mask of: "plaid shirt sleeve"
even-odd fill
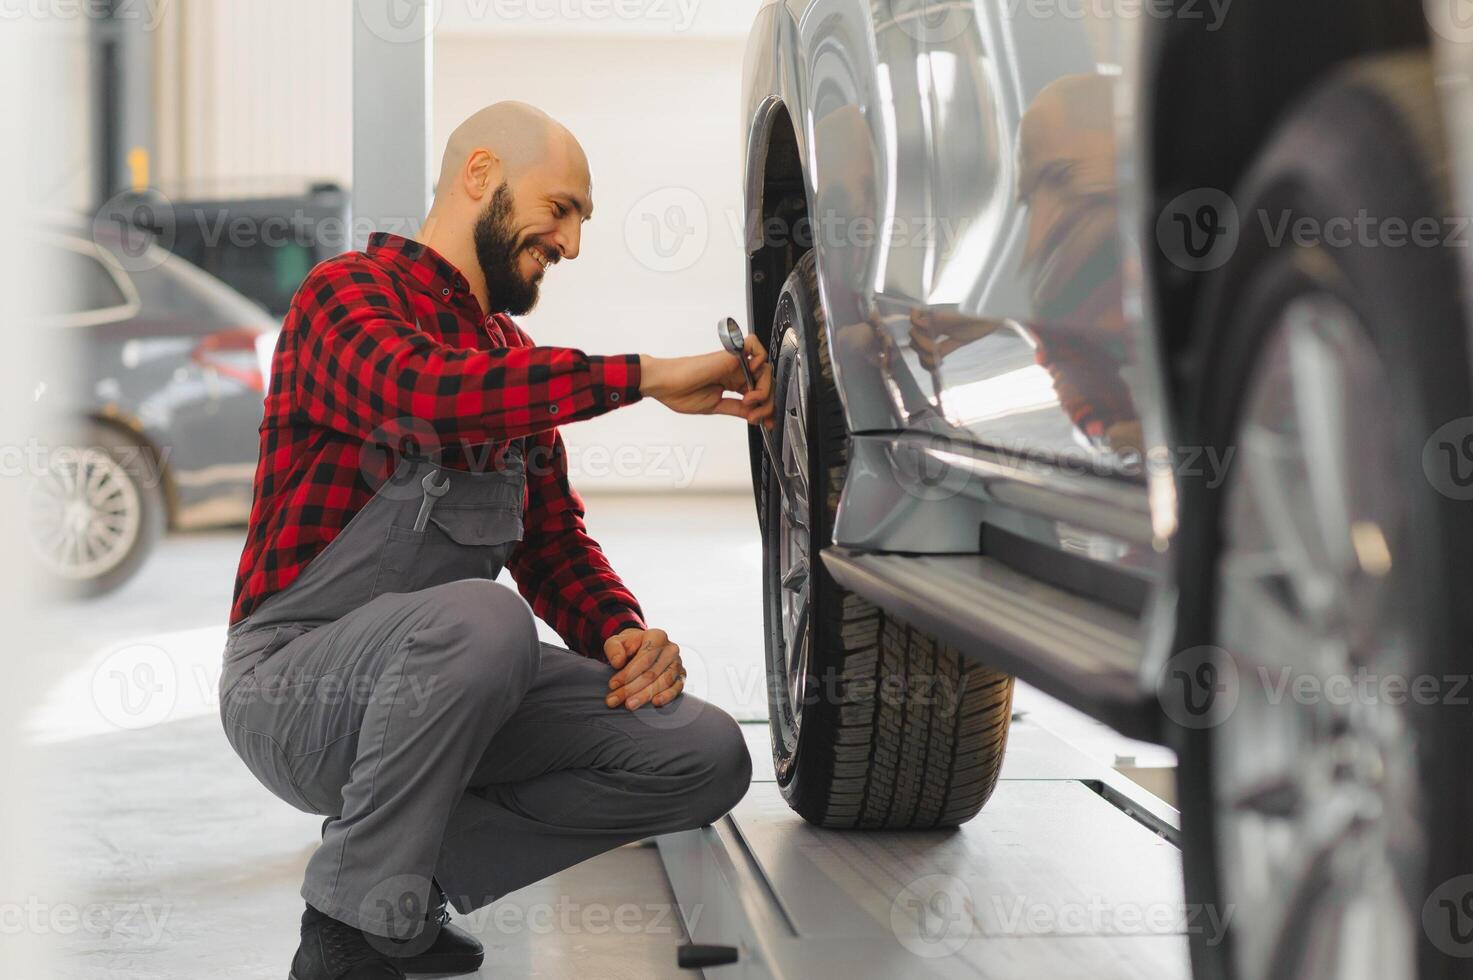
[[[604,662],[603,644],[608,638],[625,629],[646,627],[638,602],[616,574],[596,541],[586,532],[583,501],[568,481],[565,449],[560,434],[554,431],[535,436],[527,452],[528,504],[524,520],[524,536],[507,563],[521,593],[539,617],[552,626],[572,651]]]
[[[1052,338],[1047,345],[1041,343],[1036,351],[1035,361],[1050,373],[1061,405],[1074,425],[1089,438],[1102,438],[1111,425],[1139,418],[1128,389],[1116,371],[1108,371],[1101,366],[1109,362],[1097,346],[1081,341]]]
[[[448,347],[419,329],[411,307],[385,269],[360,257],[346,257],[320,265],[300,293],[308,326],[295,367],[297,404],[312,422],[358,438],[366,437],[385,423],[401,417],[427,421],[444,441],[495,442],[546,431],[559,424],[593,417],[640,399],[639,355],[591,356],[573,348],[511,347],[483,350]]]

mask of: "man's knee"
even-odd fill
[[[691,740],[691,751],[697,754],[704,779],[691,800],[694,818],[702,824],[714,823],[740,802],[749,787],[752,774],[752,760],[739,724],[724,711],[707,703],[688,735]]]
[[[535,622],[528,606],[516,592],[489,579],[466,579],[426,589],[426,622],[413,639],[420,645],[442,648],[434,659],[444,673],[443,680],[454,689],[474,696],[492,691],[525,691],[535,676],[541,654]]]

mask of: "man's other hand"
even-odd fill
[[[629,628],[611,637],[605,642],[604,651],[609,662],[617,671],[609,680],[610,691],[605,700],[607,707],[623,706],[634,711],[648,702],[658,706],[667,704],[680,694],[684,687],[685,670],[681,662],[679,646],[671,641],[664,630]]]
[[[725,351],[681,358],[657,358],[641,354],[641,389],[643,393],[658,400],[672,410],[684,414],[716,414],[738,416],[752,424],[773,428],[772,371],[765,349],[753,334],[745,338],[743,355],[756,383],[754,387],[748,385],[737,356]],[[727,397],[729,392],[741,397]]]

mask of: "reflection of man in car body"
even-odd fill
[[[1079,431],[1115,449],[1141,449],[1140,419],[1118,369],[1131,361],[1123,307],[1113,127],[1113,86],[1105,76],[1080,74],[1061,78],[1044,87],[1026,112],[1021,125],[1019,195],[1028,208],[1028,239],[1023,263],[1031,275],[1035,319],[1050,329],[1041,332],[1037,361],[1052,374],[1060,402]]]
[[[759,383],[748,392],[737,357],[721,351],[696,357],[592,356],[575,349],[536,346],[509,317],[532,309],[547,268],[578,255],[582,223],[593,211],[587,160],[571,134],[531,106],[502,102],[471,117],[450,137],[433,207],[417,240],[376,234],[365,251],[336,257],[314,269],[295,297],[274,356],[249,535],[239,568],[221,688],[221,715],[232,746],[268,789],[299,809],[326,816],[322,844],[308,862],[302,894],[307,904],[291,975],[298,980],[353,980],[474,971],[483,960],[480,943],[448,922],[447,901],[463,913],[621,843],[714,821],[744,795],[752,765],[739,730],[728,714],[685,693],[679,646],[644,621],[642,610],[584,527],[582,501],[570,485],[559,425],[603,414],[649,395],[679,413],[732,415],[770,425],[770,370],[754,341],[745,353]],[[430,451],[378,465],[407,432]],[[533,611],[559,632],[569,649],[538,643]],[[504,565],[522,596],[493,581]]]
[[[1079,74],[1062,77],[1045,86],[1030,105],[1020,125],[1018,195],[1027,212],[1027,239],[1021,265],[1029,277],[1033,308],[1030,326],[1037,343],[1036,361],[1051,374],[1058,400],[1076,429],[1091,441],[1118,451],[1141,449],[1141,426],[1128,387],[1118,371],[1131,360],[1122,297],[1121,251],[1119,247],[1111,81],[1104,76]],[[912,340],[924,365],[938,364],[952,351],[996,332],[999,321],[925,310],[917,315]]]

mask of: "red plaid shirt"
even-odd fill
[[[296,293],[273,358],[248,535],[237,574],[231,623],[247,617],[266,597],[287,587],[375,493],[368,479],[379,463],[360,454],[382,442],[386,430],[422,432],[438,444],[444,466],[489,459],[514,438],[526,436],[528,482],[524,537],[507,564],[528,604],[576,651],[601,660],[604,640],[627,627],[644,627],[640,607],[584,527],[584,503],[569,484],[564,446],[555,426],[593,417],[640,399],[639,356],[598,357],[570,348],[537,347],[506,314],[485,315],[460,271],[426,246],[390,234],[372,236],[367,251],[343,254],[316,267]]]

